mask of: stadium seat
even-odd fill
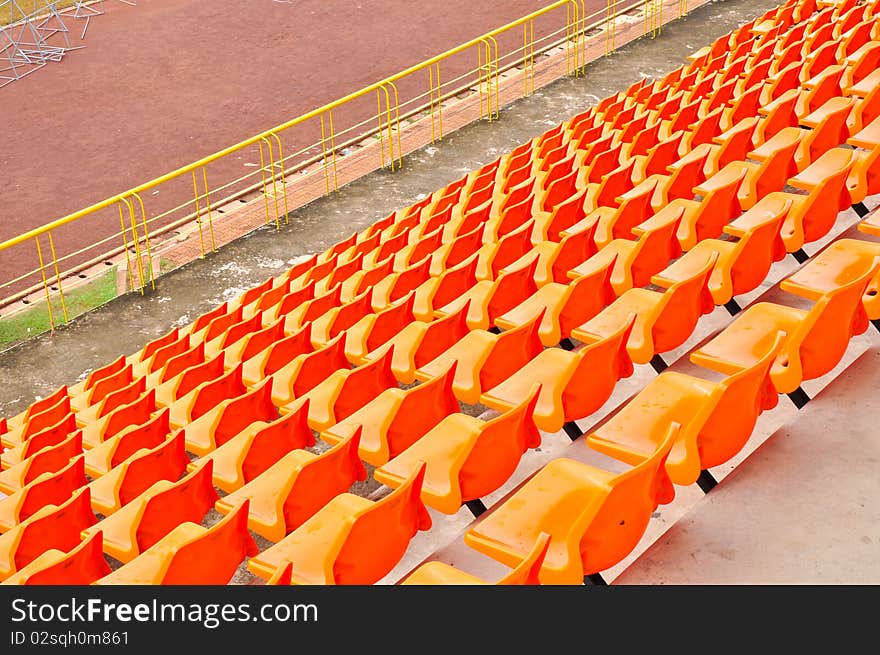
[[[610,395],[618,380],[633,374],[633,365],[625,349],[635,318],[631,316],[613,332],[603,337],[590,340],[587,344],[572,351],[567,351],[560,348],[547,348],[508,378],[482,393],[479,401],[486,406],[499,411],[510,411],[528,398],[534,383],[540,383],[541,389],[533,414],[536,425],[545,432],[554,433],[562,429],[565,423],[585,417],[600,408]]]
[[[68,552],[79,545],[81,532],[98,522],[91,508],[88,487],[82,487],[76,490],[63,501],[57,504],[45,504],[27,519],[5,530],[0,535],[0,581],[4,581],[16,572],[24,568],[45,552],[52,550]]]
[[[158,410],[155,400],[155,389],[150,389],[133,402],[119,407],[108,414],[87,425],[82,428],[83,447],[87,449],[94,447],[130,426],[144,424],[153,417],[153,413]]]
[[[262,380],[273,375],[299,356],[313,352],[310,335],[311,331],[311,323],[306,323],[303,327],[272,343],[257,354],[242,362],[242,381],[249,387],[254,387]]]
[[[455,374],[455,363],[444,374],[418,385],[405,390],[397,388],[388,389],[347,418],[320,433],[321,440],[334,445],[347,438],[361,426],[362,430],[359,446],[359,456],[367,463],[378,466],[387,462],[414,443],[445,417],[459,411],[459,404],[453,392],[453,382]]]
[[[31,436],[23,443],[8,448],[0,454],[0,462],[3,470],[8,469],[34,455],[44,448],[59,444],[76,430],[76,425],[73,413],[69,412],[60,422]]]
[[[129,562],[156,543],[180,524],[189,521],[199,523],[212,507],[218,496],[211,482],[212,462],[208,461],[202,466],[175,482],[164,480],[159,481],[114,513],[92,526],[82,530],[82,537],[87,538],[96,531],[103,532],[103,549],[106,554],[123,563]]]
[[[616,474],[567,458],[558,458],[550,461],[506,499],[487,512],[464,534],[466,544],[508,566],[515,567],[528,556],[542,532],[551,534],[551,542],[538,577],[542,584],[581,584],[585,575],[597,573],[612,566],[628,555],[640,540],[656,507],[671,502],[675,492],[665,472],[664,464],[678,431],[678,425],[671,424],[666,437],[651,457],[629,470]]]
[[[0,436],[0,441],[4,447],[12,448],[27,441],[35,435],[57,424],[68,416],[71,412],[70,397],[64,394],[55,404],[27,418],[25,422],[17,426],[13,426]]]
[[[0,499],[0,532],[8,531],[34,514],[47,505],[59,505],[68,500],[73,493],[87,482],[85,475],[83,457],[79,456],[58,471],[43,473],[30,483],[17,491]]]
[[[534,547],[529,553],[515,568],[494,582],[490,582],[449,565],[439,561],[426,562],[413,571],[403,580],[398,584],[405,585],[483,585],[487,584],[504,585],[540,585],[539,574],[549,547],[551,535],[543,532],[536,541]]]
[[[656,355],[678,347],[690,336],[700,316],[714,310],[714,304],[707,288],[708,279],[718,255],[712,254],[700,269],[695,270],[689,278],[675,283],[663,292],[642,288],[633,288],[626,292],[592,319],[572,330],[572,336],[582,342],[591,343],[616,333],[628,322],[631,315],[635,314],[636,318],[627,341],[627,350],[633,363],[646,364]]]
[[[164,409],[141,425],[135,425],[124,429],[117,434],[96,445],[84,453],[85,473],[93,479],[98,478],[128,459],[136,452],[144,448],[151,449],[165,442],[171,431],[168,419],[169,411]]]
[[[393,488],[401,486],[422,463],[426,465],[421,497],[425,504],[445,514],[455,514],[465,502],[483,497],[499,488],[512,475],[525,451],[540,446],[541,438],[532,416],[540,389],[537,385],[523,402],[498,416],[486,421],[461,413],[454,413],[444,418],[420,439],[394,458],[374,471],[374,479]]]
[[[780,334],[767,352],[751,366],[717,382],[668,370],[662,372],[624,405],[622,409],[587,435],[586,440],[589,447],[631,465],[636,465],[648,458],[661,446],[670,424],[677,423],[680,427],[665,464],[670,480],[675,484],[684,486],[696,483],[702,470],[724,463],[738,452],[751,435],[760,412],[776,406],[778,395],[769,380],[769,370],[784,341],[784,335]]]
[[[107,585],[216,585],[229,583],[240,563],[248,556],[256,555],[258,551],[256,544],[246,528],[247,503],[245,503],[209,528],[190,522],[180,524],[134,559],[99,580],[94,584]]]
[[[140,378],[119,389],[110,393],[96,404],[86,407],[75,413],[77,423],[81,428],[99,419],[106,416],[115,409],[133,402],[147,390],[146,378]]]
[[[104,558],[101,546],[102,534],[97,532],[67,552],[56,549],[47,550],[1,583],[8,585],[88,585],[111,572],[111,568]]]
[[[101,401],[113,392],[118,391],[134,382],[133,367],[131,364],[126,364],[123,368],[116,372],[103,378],[97,382],[88,390],[79,395],[70,397],[70,405],[73,410],[78,412]]]
[[[72,459],[82,454],[82,437],[81,432],[74,432],[58,444],[48,446],[15,465],[0,472],[0,492],[7,494],[13,494],[29,484],[41,475],[55,473],[69,464]]]
[[[163,381],[155,387],[155,396],[156,404],[162,407],[169,407],[181,398],[185,396],[202,384],[217,379],[225,374],[223,355],[219,354],[212,358],[200,361],[184,368],[181,372],[168,377],[163,377]],[[166,368],[172,365],[176,360],[171,360]],[[183,355],[179,358],[188,357]]]
[[[278,542],[305,522],[337,495],[348,491],[354,482],[365,480],[368,474],[358,456],[360,429],[356,429],[350,437],[318,455],[305,450],[294,450],[281,457],[275,464],[243,486],[217,501],[214,506],[221,514],[227,514],[244,501],[249,502],[247,526],[256,533],[273,542]]]
[[[209,412],[223,401],[233,399],[244,394],[248,391],[242,380],[242,364],[235,368],[215,378],[201,383],[186,394],[180,396],[168,406],[169,412],[169,422],[172,428],[181,428]],[[220,356],[222,367],[222,356]]]
[[[110,515],[139,495],[154,483],[160,480],[176,481],[184,472],[189,461],[186,454],[183,435],[180,431],[154,448],[137,450],[133,455],[104,475],[90,483],[92,506],[96,513],[106,516]]]
[[[89,390],[99,381],[118,372],[126,366],[126,357],[121,355],[110,363],[94,370],[81,382],[71,385],[67,389],[67,395],[74,396],[78,396]]]
[[[290,584],[373,584],[387,574],[402,557],[412,537],[420,530],[431,528],[431,519],[419,496],[425,469],[423,465],[407,482],[380,500],[373,501],[348,493],[338,495],[307,521],[281,541],[248,560],[248,569],[266,580],[289,561],[293,564]]]
[[[204,455],[230,440],[254,422],[270,422],[278,416],[278,409],[272,404],[271,385],[268,380],[238,396],[223,399],[211,409],[183,427],[187,451],[199,456]]]
[[[344,344],[345,356],[353,365],[365,364],[367,355],[389,342],[409,324],[417,320],[413,312],[416,291],[412,291],[405,297],[382,311],[368,314],[358,321],[347,330]]]
[[[350,365],[344,354],[344,334],[339,334],[323,348],[297,356],[277,371],[271,375],[272,397],[272,402],[278,407],[286,405],[311,390],[335,371],[343,369],[349,369]]]

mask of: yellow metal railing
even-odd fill
[[[323,171],[324,191],[327,195],[339,189],[339,151],[360,145],[371,137],[377,141],[381,168],[400,170],[403,161],[402,122],[429,115],[432,142],[443,137],[443,103],[468,89],[479,94],[480,117],[492,122],[499,117],[501,102],[501,73],[518,68],[522,70],[524,96],[535,90],[536,56],[560,47],[564,49],[566,75],[580,76],[586,64],[586,31],[603,26],[611,30],[611,48],[614,43],[613,20],[621,13],[642,7],[645,13],[646,33],[657,34],[662,17],[660,0],[608,0],[608,6],[587,16],[583,0],[559,0],[537,11],[328,104],[183,167],[42,226],[0,243],[0,256],[32,240],[37,245],[38,267],[10,280],[0,281],[0,307],[41,291],[45,294],[52,328],[61,322],[53,313],[49,287],[60,299],[65,324],[70,320],[61,280],[123,254],[128,288],[142,293],[155,287],[156,265],[151,239],[191,224],[198,233],[198,252],[202,257],[216,250],[214,219],[234,200],[260,193],[266,224],[279,229],[291,210],[287,191],[296,187],[291,175],[316,165]],[[106,235],[107,211],[117,206],[120,229],[77,250],[58,256],[53,233],[76,227],[81,231],[95,229]],[[259,165],[251,164],[255,169],[212,188],[209,184],[208,167],[231,164],[251,153],[259,155]],[[427,73],[427,91],[401,99],[398,85],[418,73]],[[334,124],[334,110],[358,108],[365,117],[340,130]],[[441,81],[441,69],[460,65],[476,49],[476,67]],[[143,198],[168,197],[182,199],[177,205],[149,212]],[[51,285],[40,239],[47,235],[55,284]],[[309,143],[285,155],[282,135],[290,142]],[[370,95],[376,94],[375,115],[366,108]],[[508,38],[521,27],[523,40]],[[186,191],[184,181],[191,178],[192,190]],[[298,128],[305,133],[289,136]]]

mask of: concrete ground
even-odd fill
[[[583,78],[561,80],[532,96],[504,108],[499,122],[477,122],[406,158],[402,172],[379,171],[345,187],[341,192],[296,210],[280,232],[264,228],[158,280],[156,292],[146,296],[128,295],[74,321],[71,326],[0,354],[0,415],[13,415],[62,384],[71,384],[122,353],[134,352],[145,343],[291,265],[304,255],[319,251],[395,209],[412,202],[645,75],[657,76],[679,65],[690,52],[777,4],[770,0],[727,0],[712,2],[664,28],[658,39],[642,39],[589,66]],[[878,453],[876,439],[852,407],[860,407],[870,417],[869,384],[877,378],[871,366],[880,348],[880,340],[869,333],[854,339],[842,365],[826,377],[804,386],[812,396],[829,385],[801,414],[783,397],[779,407],[762,415],[752,440],[736,459],[713,473],[723,483],[706,498],[697,488],[678,488],[675,502],[658,508],[642,541],[630,557],[603,575],[609,580],[641,584],[736,582],[736,571],[750,571],[743,581],[772,582],[852,581],[854,571],[867,581],[880,581],[880,568],[864,554],[880,537],[871,527],[869,492],[876,489],[876,475],[867,464]],[[465,508],[451,517],[432,511],[433,528],[416,536],[401,563],[380,582],[392,585],[425,558],[441,559],[492,580],[504,568],[463,546],[461,536],[473,520]],[[511,480],[483,501],[490,508],[548,460],[564,454],[617,471],[620,465],[559,434],[544,434],[541,447],[527,453]],[[632,377],[622,381],[603,408],[578,424],[586,430],[614,410],[655,376],[650,366],[639,366]],[[702,319],[691,340],[665,357],[674,368],[687,369],[687,353],[731,321],[720,307]],[[779,293],[774,284],[797,268],[791,257],[774,266],[765,285],[741,300],[741,304]],[[849,210],[829,237],[807,249],[812,254],[857,220]],[[835,434],[818,454],[808,447],[835,423],[848,438]],[[774,560],[784,557],[789,545],[799,556],[786,566]],[[820,504],[823,487],[838,496],[832,505]],[[362,486],[361,493],[382,495],[384,489],[372,484]],[[804,517],[800,533],[780,527]],[[255,582],[243,570],[234,582]],[[857,364],[840,379],[833,379],[857,358]],[[862,445],[863,465],[853,466]],[[861,384],[865,398],[851,394]],[[817,466],[813,459],[820,455],[828,460]],[[830,537],[817,540],[823,528]]]

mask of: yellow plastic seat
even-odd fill
[[[25,421],[17,426],[13,426],[0,436],[0,441],[4,447],[13,448],[26,442],[35,435],[54,426],[71,414],[76,418],[75,412],[72,414],[69,397],[64,393],[55,404],[31,416]]]
[[[136,558],[95,582],[100,585],[220,585],[229,583],[239,565],[246,557],[256,555],[258,549],[246,526],[247,512],[247,503],[244,504],[209,528],[190,522],[179,525]]]
[[[270,377],[298,356],[313,352],[310,336],[311,332],[311,324],[310,322],[290,334],[272,343],[256,354],[242,362],[242,381],[249,387],[255,386],[264,379]]]
[[[667,436],[651,457],[627,471],[616,474],[567,458],[553,459],[515,491],[513,495],[484,514],[464,535],[466,544],[508,566],[515,567],[528,556],[542,532],[551,534],[551,541],[539,574],[541,584],[582,584],[584,577],[611,567],[624,558],[639,542],[656,507],[674,499],[674,490],[665,471],[664,464],[679,428],[673,424],[668,427]]]
[[[439,561],[426,562],[413,571],[399,584],[404,585],[484,585],[488,584],[503,585],[540,585],[539,574],[549,547],[551,535],[543,532],[536,541],[534,546],[527,556],[514,568],[495,582],[490,582],[471,574]]]
[[[427,505],[446,514],[455,514],[465,502],[481,498],[499,488],[514,472],[524,452],[541,444],[541,437],[532,417],[540,389],[536,386],[523,402],[487,422],[459,412],[446,417],[420,439],[400,454],[373,472],[375,480],[394,488],[400,487],[423,462],[426,467],[421,492],[422,501]]]
[[[61,505],[77,490],[86,484],[83,457],[80,455],[58,471],[44,473],[36,477],[33,481],[11,494],[0,499],[0,532],[7,531],[36,513],[46,505]]]
[[[22,462],[45,448],[59,444],[75,432],[82,432],[77,430],[73,413],[71,411],[58,423],[43,430],[30,437],[26,442],[8,447],[0,454],[0,469],[5,470]]]
[[[163,443],[169,435],[168,410],[164,409],[141,425],[135,425],[127,427],[112,437],[84,452],[86,474],[95,479],[105,474],[143,448],[151,449]]]
[[[278,543],[249,559],[248,570],[265,579],[269,579],[280,568],[291,562],[291,584],[373,584],[389,572],[401,559],[411,539],[417,532],[431,528],[431,519],[419,496],[425,469],[423,465],[407,482],[380,500],[374,501],[348,493],[338,495],[308,520]]]
[[[0,472],[0,492],[7,494],[15,493],[32,482],[43,473],[54,473],[68,465],[73,458],[82,454],[82,437],[81,432],[74,432],[57,444],[48,446],[20,462]]]
[[[319,455],[303,450],[296,450],[289,452],[257,477],[215,503],[215,509],[223,514],[227,514],[244,501],[249,503],[247,524],[250,529],[273,542],[278,542],[312,516],[337,495],[347,491],[355,481],[366,479],[366,471],[357,454],[360,432],[356,430],[352,436]]]

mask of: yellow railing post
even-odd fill
[[[605,56],[611,55],[616,48],[615,40],[616,34],[617,4],[618,0],[607,0],[606,11],[605,46]]]
[[[57,257],[51,230],[47,234],[51,251],[57,286],[65,322],[65,324],[69,324],[69,316],[63,291],[61,277],[59,269]]]
[[[390,94],[385,82],[376,89],[377,95],[377,106],[378,132],[380,140],[380,147],[382,163],[382,167],[385,168],[385,157],[383,132],[387,128],[387,133],[391,170],[395,171],[395,165],[394,144]],[[382,112],[382,108],[380,90],[384,92],[385,100],[385,120],[383,124]]]
[[[45,294],[47,309],[51,328],[54,332],[56,325],[50,299],[49,286],[47,281],[42,253],[39,239],[39,235],[34,237],[37,249],[43,288]]]
[[[194,199],[196,210],[196,219],[199,235],[201,258],[205,258],[205,248],[201,214],[200,201],[199,202],[200,195],[198,189],[195,168],[192,172],[192,176],[194,193]],[[267,206],[267,218],[268,216],[268,204]],[[262,148],[261,150],[261,159],[262,157]]]
[[[271,180],[271,192],[275,216],[276,230],[280,229],[280,218],[278,202],[278,194],[276,180],[276,166],[272,143],[268,137],[263,137],[260,143],[266,143],[269,155],[269,168],[268,172]],[[267,209],[267,219],[268,217],[268,207]],[[262,147],[261,154],[262,156]]]
[[[282,142],[278,134],[272,133],[272,137],[276,140],[279,153],[279,170],[281,178],[281,184],[283,193],[283,197],[285,224],[289,224],[289,213],[286,183],[284,165],[284,160]],[[205,182],[206,196],[208,191],[206,175],[205,178]],[[210,201],[208,198],[208,211],[210,217]],[[331,116],[331,131],[332,129],[332,114]],[[335,171],[335,156],[334,158],[334,173]],[[213,230],[212,232],[212,241],[213,239]]]
[[[129,290],[134,290],[135,286],[131,263],[129,246],[127,240],[125,223],[122,205],[125,200],[121,199],[118,202],[119,215],[121,230],[121,234],[123,241],[124,250],[126,257],[126,269],[127,273]]]
[[[266,226],[271,222],[271,216],[269,206],[269,199],[268,186],[265,174],[265,155],[263,147],[265,137],[261,137],[258,143],[260,155],[260,166],[262,189],[264,200],[266,219]]]
[[[145,207],[141,196],[136,192],[132,193],[132,197],[136,198],[139,204],[141,212],[142,224],[144,232],[144,239],[147,255],[147,259],[149,270],[151,290],[155,290],[155,279],[152,260],[152,255],[147,223]],[[209,222],[210,220],[210,211],[209,213]]]
[[[392,88],[394,92],[394,98],[395,102],[394,109],[394,130],[397,136],[398,164],[398,170],[402,168],[402,151],[400,117],[399,106],[400,106],[398,89],[396,83],[392,81],[387,82]],[[394,155],[393,142],[392,141],[391,153],[393,161]]]
[[[532,20],[523,24],[523,68],[524,96],[528,96],[534,93],[535,87],[535,68],[534,45],[534,21]]]
[[[212,212],[211,208],[210,191],[207,175],[207,165],[201,167],[202,171],[203,183],[205,191],[205,202],[208,221],[210,239],[211,241],[211,248],[212,252],[216,252],[216,246],[213,228]]]
[[[132,240],[135,251],[139,281],[139,292],[144,296],[145,280],[145,276],[140,246],[140,237],[137,230],[137,225],[135,213],[130,198],[122,199],[128,208],[130,224],[131,228]]]
[[[443,137],[442,110],[442,86],[440,78],[440,64],[438,62],[428,67],[429,77],[429,102],[431,121],[431,138],[432,144]],[[435,83],[435,68],[436,70],[436,86]],[[436,109],[436,120],[435,117],[435,107]]]

